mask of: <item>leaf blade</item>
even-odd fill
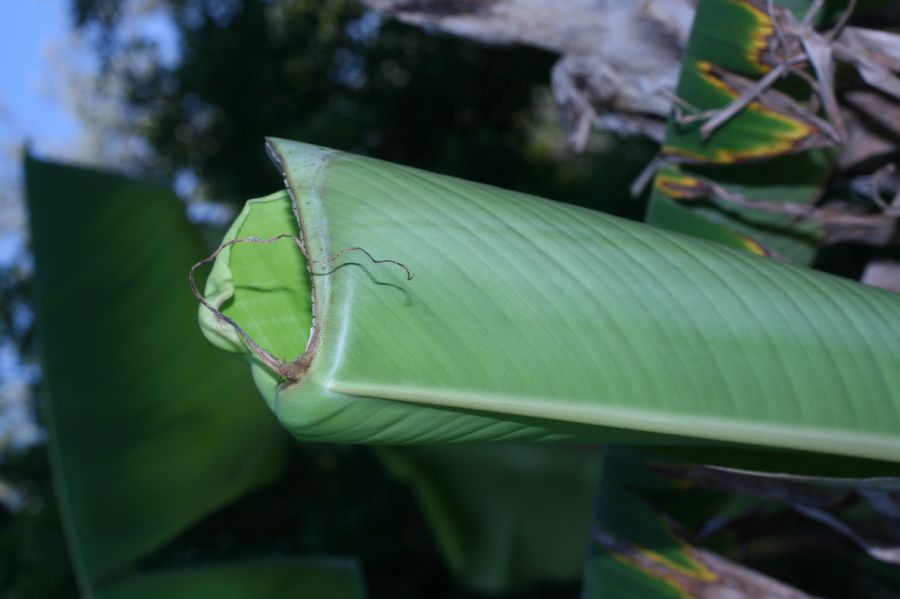
[[[85,592],[99,580],[110,576],[168,540],[198,518],[272,478],[280,468],[283,441],[269,414],[254,404],[252,387],[228,356],[211,349],[192,325],[193,304],[185,285],[185,269],[205,247],[186,219],[182,205],[171,193],[155,186],[98,172],[29,159],[25,165],[36,271],[35,282],[51,459],[73,563]]]
[[[388,443],[520,440],[661,441],[684,443],[726,442],[900,461],[900,380],[891,358],[892,340],[900,332],[900,300],[894,295],[574,207],[304,144],[273,140],[301,216],[301,228],[311,259],[330,268],[312,275],[318,335],[305,357],[309,370],[298,380],[282,384],[270,399],[281,422],[299,439],[347,442]],[[364,247],[377,257],[400,260],[416,274],[411,282],[398,267],[345,255],[333,265],[328,258],[345,247]]]

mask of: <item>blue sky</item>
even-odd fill
[[[24,239],[21,233],[24,216],[21,201],[21,169],[18,151],[24,143],[38,156],[74,161],[87,159],[89,162],[98,157],[78,155],[87,147],[79,142],[83,139],[83,126],[67,104],[66,89],[76,77],[80,81],[96,71],[96,61],[89,50],[89,42],[78,39],[74,32],[71,11],[72,0],[0,0],[0,268],[20,259],[24,250]],[[121,35],[125,38],[136,35],[157,40],[164,61],[172,64],[178,60],[178,34],[164,10],[135,13],[141,3],[123,0],[121,6],[128,17],[124,20]],[[88,84],[77,93],[93,93]]]
[[[64,73],[75,64],[79,70],[92,68],[92,58],[84,46],[68,43],[72,27],[70,11],[71,0],[0,0],[0,60],[0,145],[8,146],[12,137],[30,140],[33,149],[37,154],[51,153],[56,155],[78,137],[80,128],[77,118],[67,110],[63,98]],[[124,35],[140,34],[155,39],[159,44],[164,60],[170,64],[178,60],[178,34],[163,11],[126,20],[122,30]],[[52,47],[56,48],[56,64],[51,51]],[[67,64],[58,64],[61,55]]]
[[[25,247],[25,240],[17,228],[22,226],[19,214],[21,210],[15,189],[19,182],[19,166],[15,151],[27,139],[36,153],[47,153],[53,148],[72,146],[79,134],[79,126],[75,116],[69,114],[59,94],[55,98],[48,88],[53,84],[53,66],[50,62],[49,48],[54,44],[62,44],[70,28],[67,0],[0,0],[0,104],[0,187],[0,196],[4,201],[0,225],[0,266],[7,267],[21,260]]]
[[[65,38],[70,27],[68,0],[7,0],[0,3],[0,66],[0,122],[4,145],[10,142],[8,135],[30,139],[36,150],[40,151],[51,145],[59,145],[77,137],[79,129],[76,119],[68,113],[59,98],[53,99],[47,88],[53,81],[53,66],[48,59],[48,48],[55,43],[60,44]]]

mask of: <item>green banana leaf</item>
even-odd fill
[[[158,580],[172,586],[182,575],[156,572],[134,580],[134,565],[210,513],[273,479],[282,469],[285,436],[267,410],[258,403],[253,386],[236,361],[208,346],[193,324],[193,301],[185,286],[185,268],[207,246],[186,218],[183,204],[167,189],[117,176],[28,158],[25,165],[35,271],[35,297],[43,378],[43,398],[53,476],[72,562],[83,596],[117,596],[113,588],[130,588],[128,596],[149,596]],[[261,561],[248,567],[246,580],[233,589],[267,588],[264,573],[273,566]],[[212,575],[187,575],[187,579],[206,585]],[[243,569],[229,573],[223,580],[243,579]],[[280,576],[285,584],[304,575]],[[239,596],[256,597],[259,593],[249,592]]]
[[[741,94],[737,85],[752,85],[779,64],[780,40],[768,12],[766,2],[759,0],[701,0],[698,5],[676,92],[676,108],[670,116],[661,154],[669,164],[658,172],[652,188],[646,223],[775,257],[803,266],[812,263],[824,235],[824,228],[817,222],[800,220],[790,215],[752,210],[733,204],[696,182],[704,180],[715,182],[720,188],[752,200],[785,203],[809,204],[817,200],[836,160],[835,142],[824,132],[820,122],[806,118],[790,107],[790,102],[804,103],[811,91],[794,76],[768,94],[781,94],[774,100],[752,102],[707,137],[700,132],[707,119],[697,118],[704,112],[723,109]],[[801,19],[813,4],[810,0],[774,1],[775,14],[788,9]],[[813,23],[833,18],[842,3],[832,3],[819,13]],[[678,217],[679,207],[696,215],[698,219]]]
[[[446,446],[378,447],[376,451],[389,472],[411,484],[443,556],[451,571],[470,587],[483,592],[501,592],[542,582],[567,582],[577,580],[583,568],[600,456],[596,448],[530,445],[494,445],[490,446]]]
[[[620,447],[612,447],[605,451],[597,502],[596,522],[591,531],[591,550],[586,562],[583,595],[584,599],[608,599],[638,597],[666,599],[693,597],[761,597],[795,599],[807,596],[796,589],[710,551],[693,546],[674,530],[680,523],[661,513],[647,498],[662,495],[656,503],[671,508],[671,496],[684,495],[685,489],[647,468],[640,452]],[[697,512],[708,506],[694,496],[691,511]]]
[[[687,464],[641,449],[609,446],[604,453],[589,556],[585,564],[584,597],[746,597],[881,596],[873,589],[898,588],[898,535],[890,534],[897,522],[896,491],[900,482],[899,478],[843,479],[768,474]],[[806,559],[813,569],[799,565]]]
[[[468,587],[484,592],[501,592],[539,582],[577,580],[583,565],[599,454],[594,449],[527,445],[504,446],[482,446],[378,447],[375,453],[390,474],[411,485],[448,568]],[[233,296],[224,304],[223,313],[267,340],[267,347],[276,355],[297,355],[303,352],[310,322],[292,322],[285,314],[310,313],[309,281],[302,255],[290,240],[278,240],[290,252],[269,251],[283,246],[232,246],[223,250],[222,259],[230,264],[230,278],[234,287]],[[233,227],[233,237],[268,239],[297,227],[287,191],[267,197],[251,200]],[[268,309],[271,302],[292,306],[291,312]],[[264,366],[257,368],[257,381],[266,381]]]
[[[287,181],[304,248],[290,238],[264,245],[231,244],[219,253],[206,288],[209,305],[236,316],[252,296],[256,314],[299,338],[288,353],[277,353],[270,329],[236,318],[254,344],[256,384],[285,428],[301,440],[364,443],[562,441],[739,444],[900,461],[900,378],[894,347],[900,333],[900,296],[576,207],[305,144],[274,139],[269,146]],[[242,286],[235,273],[264,253],[307,263],[309,275],[294,271],[289,279]],[[202,330],[217,345],[248,354],[247,341],[223,317],[201,306]],[[307,311],[267,290],[299,284],[311,299]],[[251,202],[225,239],[238,239],[246,214],[260,206]]]
[[[159,572],[128,577],[109,585],[98,595],[98,599],[131,599],[137,597],[177,599],[252,599],[284,596],[293,599],[353,599],[365,597],[361,576],[356,563],[351,560],[316,558],[308,559],[291,559],[228,563],[208,567],[169,569]]]

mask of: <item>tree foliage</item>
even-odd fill
[[[148,38],[121,38],[118,2],[80,0],[75,6],[79,22],[104,30],[98,50],[110,66],[109,77],[121,78],[128,92],[126,109],[142,116],[139,126],[157,155],[157,167],[170,174],[186,168],[198,175],[214,198],[235,201],[263,194],[279,183],[261,150],[260,135],[277,134],[493,184],[550,194],[564,201],[576,201],[637,215],[637,205],[621,205],[622,193],[597,194],[598,186],[621,190],[651,150],[648,144],[635,139],[617,150],[578,161],[560,160],[555,121],[541,128],[548,118],[540,99],[552,57],[547,53],[527,48],[491,48],[387,21],[350,0],[293,0],[282,2],[171,0],[159,3],[172,15],[180,39],[178,63],[169,66]]]

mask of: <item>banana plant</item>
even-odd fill
[[[126,597],[257,597],[283,591],[302,597],[361,597],[362,575],[353,559],[320,556],[249,558],[231,562],[167,565],[159,553],[182,533],[217,510],[268,483],[283,471],[285,439],[271,415],[255,398],[255,390],[233,360],[208,345],[192,324],[192,300],[184,287],[184,265],[207,247],[196,228],[187,221],[182,203],[166,188],[108,174],[27,158],[25,166],[35,273],[35,297],[43,375],[42,397],[53,477],[71,561],[82,596],[103,599]]]
[[[195,307],[184,284],[186,264],[209,249],[199,229],[186,221],[182,204],[164,187],[122,177],[31,159],[27,164],[33,245],[37,267],[37,307],[41,324],[45,414],[57,492],[74,567],[84,597],[202,596],[255,597],[290,588],[300,597],[355,597],[363,593],[362,576],[354,559],[320,556],[275,557],[195,564],[171,563],[172,546],[217,510],[284,476],[285,435],[261,401],[240,362],[208,345],[191,322]],[[390,474],[412,487],[448,567],[466,587],[496,592],[548,581],[577,581],[585,557],[599,455],[591,449],[518,445],[499,448],[381,448],[375,453]],[[271,261],[261,254],[240,277],[264,287],[284,268],[301,263]],[[280,211],[254,221],[254,235],[273,235],[291,225],[290,202],[281,202]],[[105,348],[103,361],[89,351],[72,351],[75,347]],[[550,503],[565,511],[565,518],[545,509]],[[300,494],[291,499],[305,504],[311,499]]]
[[[249,356],[257,386],[283,426],[300,440],[354,443],[422,443],[522,441],[608,442],[706,446],[713,462],[717,447],[767,448],[838,455],[895,463],[900,460],[900,385],[894,346],[900,332],[900,299],[894,294],[584,209],[297,142],[270,139],[268,145],[289,189],[247,205],[217,252],[200,311],[201,328],[215,344]],[[295,215],[293,227],[271,238],[241,237],[244,225],[274,203]],[[256,270],[263,259],[279,269]],[[247,270],[259,273],[260,278],[240,279]]]
[[[836,141],[828,136],[829,124],[803,109],[805,87],[794,85],[783,89],[764,88],[739,112],[728,109],[746,96],[756,83],[784,61],[780,23],[809,16],[811,25],[821,21],[826,11],[812,8],[813,2],[793,2],[791,13],[782,2],[769,4],[755,0],[706,0],[699,2],[685,55],[661,154],[662,167],[654,178],[646,222],[806,266],[812,261],[825,234],[822,225],[776,210],[783,204],[794,205],[800,211],[819,198],[824,183],[833,170],[837,156]],[[757,202],[764,209],[751,209],[728,200],[737,197]],[[811,80],[816,74],[803,72]]]
[[[217,251],[191,271],[204,333],[215,344],[242,355],[271,411],[291,434],[303,441],[417,445],[461,442],[626,443],[659,448],[698,463],[817,475],[802,483],[833,488],[837,480],[820,475],[881,477],[851,488],[893,494],[900,459],[900,377],[892,349],[900,332],[900,305],[895,295],[575,207],[278,138],[267,142],[288,190],[249,202]],[[235,367],[190,341],[172,343],[155,323],[186,331],[171,273],[203,247],[192,238],[171,195],[126,232],[134,199],[159,192],[119,180],[115,199],[95,190],[86,205],[60,207],[66,189],[91,189],[91,181],[33,161],[28,165],[47,379],[48,421],[68,537],[85,595],[101,596],[252,596],[287,587],[348,597],[362,593],[355,564],[326,558],[255,561],[193,569],[147,568],[142,562],[198,518],[267,481],[279,472],[280,438],[258,411],[252,411]],[[646,499],[697,485],[699,473],[619,448],[606,450],[597,504],[597,524],[589,532],[582,500],[596,456],[587,452],[480,447],[444,454],[438,447],[378,450],[389,470],[412,483],[453,570],[489,590],[504,589],[519,575],[509,564],[540,578],[572,578],[580,552],[570,550],[590,533],[587,596],[681,596],[753,588],[772,596],[799,596],[796,591],[687,543]],[[763,255],[808,265],[824,232],[814,224],[780,231],[791,220],[782,214],[762,218],[733,199],[810,204],[828,175],[836,154],[821,140],[790,137],[805,124],[753,104],[722,127],[711,143],[673,118],[664,151],[685,160],[666,163],[655,178],[649,222]],[[700,111],[740,94],[712,58],[759,77],[765,71],[746,52],[716,45],[716,26],[729,9],[736,17],[732,39],[775,39],[762,2],[702,1],[678,97]],[[773,161],[763,169],[780,173],[777,185],[759,185],[761,168],[743,163],[741,152]],[[726,469],[705,472],[727,490],[754,473]],[[517,504],[534,472],[557,485]],[[69,351],[75,338],[112,356],[102,361]],[[212,370],[210,384],[185,397],[183,381]],[[500,453],[509,465],[528,461],[523,478],[491,463]],[[548,561],[546,539],[554,524],[566,529]],[[196,268],[214,261],[202,295],[193,277]],[[200,452],[195,433],[197,415],[211,436]],[[127,389],[129,403],[116,408],[111,389]],[[563,525],[541,506],[551,504],[569,517]],[[521,560],[491,560],[515,546]],[[466,536],[465,527],[490,531],[481,537]],[[893,550],[859,544],[882,557]],[[474,479],[485,497],[467,495]]]
[[[249,358],[256,385],[282,424],[299,440],[377,444],[538,441],[641,444],[689,462],[821,476],[878,477],[890,490],[897,487],[899,383],[891,347],[900,332],[900,296],[734,249],[579,208],[315,146],[271,138],[268,147],[289,189],[248,203],[213,256],[194,266],[214,262],[200,310],[201,326],[211,342]],[[708,550],[690,547],[645,500],[647,477],[652,489],[685,487],[657,472],[641,476],[642,459],[608,449],[600,483],[598,519],[591,531],[585,583],[586,596],[662,596],[747,589],[797,597],[793,588]],[[458,541],[425,483],[420,495],[451,563]]]
[[[834,95],[834,72],[830,44],[839,35],[856,3],[760,2],[753,0],[700,0],[681,69],[681,75],[653,183],[646,222],[778,260],[807,266],[822,245],[841,237],[835,221],[811,216],[836,216],[814,207],[837,164],[838,146],[848,139]],[[712,460],[707,456],[681,454],[695,465],[661,469],[652,453],[617,448],[606,452],[584,581],[584,597],[658,597],[733,594],[740,596],[796,597],[807,596],[789,583],[795,581],[818,595],[847,595],[890,596],[897,587],[896,537],[872,540],[858,530],[891,530],[897,515],[893,509],[879,510],[870,502],[892,505],[889,490],[872,491],[870,484],[896,486],[897,479],[864,479],[866,466],[858,463],[843,470],[856,476],[849,479],[817,478],[800,483],[796,477],[698,466]],[[821,566],[827,563],[830,576],[813,577],[814,584],[757,557],[746,564],[755,547],[784,547],[773,563],[802,559],[803,552],[789,549],[804,535],[814,535],[820,547],[831,547],[812,558]],[[780,456],[764,455],[755,468],[770,471],[774,462],[785,468]],[[778,531],[756,534],[741,523],[756,521],[755,529]],[[759,571],[760,567],[790,580],[778,581]],[[805,58],[786,69],[789,59]]]
[[[828,185],[831,175],[867,172],[866,160],[877,165],[878,144],[863,124],[880,112],[892,109],[900,98],[899,64],[892,57],[900,39],[888,32],[847,26],[855,9],[875,6],[881,3],[741,0],[703,0],[698,3],[661,149],[653,167],[659,167],[652,186],[646,222],[802,265],[810,265],[821,246],[849,240],[870,245],[890,244],[893,218],[876,184],[869,196],[845,189],[840,199]],[[851,97],[860,89],[879,98],[869,109],[873,113],[861,116]],[[872,77],[870,62],[889,65],[879,70],[879,78]],[[867,84],[881,91],[863,90]]]
[[[577,580],[585,558],[599,455],[593,448],[551,447],[517,444],[500,447],[482,446],[453,447],[431,446],[375,448],[375,455],[391,475],[411,485],[448,569],[467,587],[484,592],[500,592],[521,588],[537,582]],[[228,276],[233,283],[233,298],[224,302],[223,310],[229,317],[265,335],[270,352],[276,356],[302,352],[305,340],[298,335],[294,323],[270,308],[273,300],[302,313],[311,309],[311,294],[302,286],[306,269],[300,251],[273,252],[230,244],[219,255],[230,260]],[[288,193],[279,192],[271,196],[249,201],[228,235],[260,240],[276,238],[297,226]],[[265,364],[251,359],[255,380],[264,386],[269,379]],[[291,239],[275,240],[291,249]]]

